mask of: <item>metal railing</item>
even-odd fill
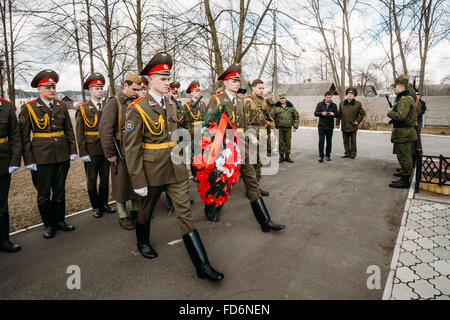
[[[432,156],[422,155],[417,157],[416,172],[416,183],[415,188],[416,192],[419,192],[420,183],[434,184],[441,186],[450,186],[450,168],[449,164],[450,160],[450,157],[445,157],[442,155],[436,156]]]

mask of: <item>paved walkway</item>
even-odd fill
[[[404,215],[393,257],[383,299],[398,300],[417,300],[421,299],[450,300],[450,198],[429,198],[417,195],[412,190],[406,203]]]

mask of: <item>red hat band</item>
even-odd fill
[[[227,80],[231,78],[240,78],[240,73],[238,72],[234,72],[227,74],[224,78],[224,80]]]
[[[95,80],[91,82],[90,82],[88,86],[88,88],[89,88],[95,85],[104,85],[102,81],[100,80]]]
[[[190,88],[190,92],[191,92],[196,89],[199,89],[199,86],[192,86],[194,87]]]
[[[141,86],[142,86],[146,87],[146,83],[145,82],[141,82]]]
[[[169,89],[172,91],[178,91],[178,87],[173,87]]]
[[[51,78],[47,78],[40,80],[37,84],[37,86],[39,86],[45,83],[51,83],[56,84],[56,83],[55,79]]]
[[[170,72],[170,68],[168,64],[159,64],[150,69],[148,76],[150,76],[152,74],[163,72]]]

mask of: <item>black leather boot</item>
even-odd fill
[[[103,213],[107,213],[109,214],[116,213],[116,210],[111,208],[108,203],[109,188],[107,187],[101,187],[99,190],[99,201],[100,211]]]
[[[393,188],[406,189],[408,189],[410,186],[410,177],[408,176],[402,176],[400,180],[392,182],[392,183],[388,185]]]
[[[57,200],[55,201],[54,202],[54,208],[56,215],[56,223],[55,230],[71,231],[75,230],[75,226],[70,225],[65,222],[65,200]]]
[[[135,226],[137,225],[137,221],[138,211],[134,210],[131,210],[130,213],[130,219],[133,225]]]
[[[102,212],[100,211],[99,198],[96,190],[92,191],[88,191],[88,193],[92,207],[93,211],[93,216],[96,218],[101,218],[102,216]]]
[[[283,225],[277,224],[271,221],[271,219],[268,211],[262,198],[260,198],[250,203],[254,214],[257,220],[260,225],[263,232],[269,232],[270,230],[277,231],[282,230],[286,227]]]
[[[285,161],[290,162],[288,163],[293,163],[293,161],[290,157],[290,154],[288,153],[286,153],[285,157]]]
[[[284,154],[282,153],[280,153],[279,163],[281,163],[285,161]]]
[[[152,248],[149,241],[150,235],[150,225],[149,223],[145,224],[140,224],[136,221],[136,229],[137,247],[142,256],[149,259],[153,259],[157,257],[158,255],[156,251]]]
[[[220,220],[218,214],[217,216],[215,208],[216,209],[214,204],[206,205],[205,203],[205,206],[204,211],[206,216],[209,221],[213,222],[217,222]]]
[[[393,173],[393,176],[397,177],[401,177],[402,175],[401,176],[400,172],[397,172]]]
[[[216,270],[211,266],[209,261],[204,247],[196,229],[186,234],[182,237],[187,250],[190,257],[196,269],[199,278],[206,278],[212,281],[219,281],[223,279],[224,275]]]
[[[54,222],[50,216],[54,214],[52,210],[52,203],[49,201],[46,202],[41,204],[38,204],[38,208],[44,225],[44,231],[43,236],[48,239],[53,238],[55,235]]]
[[[9,214],[7,213],[5,214],[0,214],[0,250],[8,252],[16,252],[20,250],[22,246],[13,243],[9,241]]]

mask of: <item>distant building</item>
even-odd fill
[[[338,93],[335,84],[331,82],[325,82],[321,83],[312,83],[290,84],[280,84],[278,90],[279,93],[285,93],[288,97],[291,96],[293,97],[298,96],[312,96],[323,97],[326,91],[331,91],[334,95],[338,95]]]
[[[74,101],[69,97],[68,96],[64,96],[61,100],[65,102],[68,108],[69,109],[73,109],[74,105]]]

